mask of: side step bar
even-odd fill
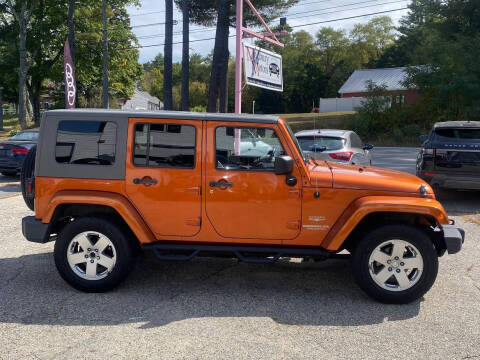
[[[206,256],[235,257],[244,262],[255,263],[274,263],[281,257],[308,257],[324,259],[337,255],[326,250],[315,248],[299,248],[277,247],[243,246],[219,245],[164,243],[153,243],[143,245],[142,248],[146,250],[152,250],[160,260],[170,260],[183,261],[190,260],[198,256]]]

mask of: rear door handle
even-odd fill
[[[157,180],[155,179],[150,178],[146,177],[141,179],[137,178],[133,179],[133,183],[137,185],[141,184],[144,185],[148,186],[157,184]]]
[[[219,182],[211,181],[209,184],[210,187],[215,187],[222,188],[233,187],[233,183],[227,182]]]

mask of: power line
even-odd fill
[[[306,12],[294,13],[288,15],[298,15],[306,13],[315,13],[319,11],[334,9],[349,6],[379,1],[381,0],[369,0],[360,2],[348,4],[340,6],[326,8],[314,10]],[[344,10],[346,11],[362,9],[372,7],[393,4],[401,2],[409,1],[411,0],[398,0],[389,2],[381,3],[376,3],[371,5],[351,8]],[[206,27],[204,28],[195,28],[189,31],[191,33],[204,32],[208,32],[213,31],[217,28],[213,27]],[[322,15],[325,15],[337,12],[332,10],[331,12],[327,12],[315,14],[307,16],[288,16],[287,19],[295,19],[300,17],[305,18]],[[137,36],[137,39],[146,39],[155,38],[164,35],[164,33],[159,33],[157,34],[152,34],[141,36]],[[184,32],[174,32],[173,35],[180,35]]]
[[[407,7],[403,7],[405,8],[401,8],[383,11],[367,14],[355,16],[346,17],[332,20],[328,20],[298,25],[292,26],[290,27],[295,28],[307,26],[319,24],[345,20],[361,17],[375,15],[392,12],[410,9]]]
[[[158,14],[165,13],[165,10],[155,10],[153,11],[136,14],[133,14],[129,16],[131,17],[145,16],[153,14]],[[328,2],[337,1],[335,0],[320,0],[303,3],[301,2],[305,0],[303,0],[299,2],[299,4],[293,6],[293,7],[306,5],[310,4],[314,4]]]
[[[315,12],[340,8],[351,6],[368,3],[379,1],[380,0],[366,0],[368,1],[363,1],[347,4],[329,7],[315,10],[311,10],[307,11],[290,13],[287,12],[286,16],[289,17],[292,15],[298,15]],[[140,28],[154,26],[159,25],[163,25],[166,23],[164,22],[157,22],[155,23],[151,23],[136,25],[131,26],[131,28]],[[175,25],[176,25],[180,22],[182,22],[182,20],[173,20],[174,24]],[[306,3],[302,5],[324,2],[322,1],[314,1],[316,2]],[[280,17],[276,18],[271,20],[274,20],[279,19]],[[330,1],[334,1],[332,0],[327,0]],[[404,0],[407,1],[409,0]]]
[[[382,14],[399,11],[408,9],[408,6],[403,8],[393,9],[365,14],[346,17],[322,21],[303,24],[295,25],[290,28],[297,28],[307,26],[320,24],[333,22],[346,20],[363,17]],[[164,42],[160,44],[154,44],[123,49],[121,50],[128,50],[144,48],[155,47],[160,46],[164,46]],[[195,42],[214,40],[215,36],[210,38],[198,39],[194,40],[190,40],[190,43]],[[172,42],[172,44],[183,44],[183,41],[179,41],[177,42]],[[237,35],[230,35],[229,38],[235,37]]]

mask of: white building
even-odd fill
[[[121,106],[121,110],[159,110],[163,109],[163,103],[157,97],[153,96],[146,92],[135,89],[134,95],[129,99],[124,102]]]

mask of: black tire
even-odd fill
[[[36,145],[29,150],[26,156],[22,165],[22,168],[20,176],[22,195],[27,206],[30,210],[34,211],[35,184],[35,165],[36,149]]]
[[[15,171],[4,171],[0,173],[5,176],[12,177],[17,175],[17,172]]]
[[[75,220],[64,227],[59,235],[54,248],[54,257],[56,266],[62,278],[73,287],[84,292],[106,292],[116,287],[126,278],[133,268],[136,257],[136,251],[132,242],[127,238],[128,230],[116,224],[102,218],[92,217],[83,217]],[[74,272],[68,262],[67,253],[71,241],[76,235],[87,231],[97,232],[106,236],[113,244],[116,254],[116,262],[111,272],[103,278],[98,280],[90,280],[82,278]]]
[[[431,288],[435,281],[438,271],[438,255],[431,240],[426,233],[417,228],[407,225],[398,224],[394,225],[387,225],[374,230],[367,234],[356,246],[352,256],[352,267],[354,278],[361,289],[371,297],[382,303],[399,304],[409,303],[421,297]],[[386,241],[395,239],[404,240],[417,248],[423,260],[423,270],[417,282],[413,286],[402,291],[397,291],[387,290],[381,287],[371,278],[369,267],[369,259],[375,248]]]

